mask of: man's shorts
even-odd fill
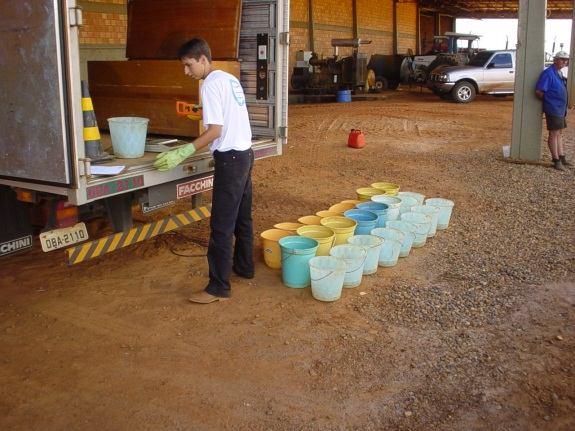
[[[548,130],[550,131],[561,130],[567,127],[566,121],[566,117],[558,116],[551,115],[545,114],[547,129]]]

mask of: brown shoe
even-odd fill
[[[202,291],[193,293],[189,298],[189,301],[193,303],[204,304],[208,304],[214,302],[220,301],[224,301],[230,299],[227,297],[221,297],[213,295],[205,291]]]
[[[565,170],[565,169],[562,164],[560,160],[561,159],[552,159],[554,169],[562,171]]]

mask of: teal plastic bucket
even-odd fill
[[[367,254],[366,257],[363,270],[363,275],[367,275],[375,273],[378,268],[379,257],[381,249],[383,245],[383,240],[377,236],[371,235],[356,235],[348,238],[348,244],[359,246],[364,248]]]
[[[372,234],[383,239],[383,246],[380,251],[378,262],[379,266],[386,267],[391,267],[396,265],[398,260],[404,238],[404,233],[400,230],[388,227],[383,228],[377,228],[372,230]]]
[[[285,236],[278,241],[281,249],[282,261],[282,279],[285,286],[292,288],[304,288],[310,285],[310,277],[309,260],[315,256],[318,246],[318,242],[311,238],[300,236]]]
[[[429,205],[434,206],[439,208],[440,210],[438,217],[437,230],[442,230],[447,229],[450,219],[454,205],[454,202],[450,200],[442,198],[430,198],[425,200],[425,205]]]
[[[110,133],[114,155],[119,158],[138,158],[143,156],[145,151],[145,144],[149,119],[138,117],[116,117],[108,119]]]
[[[431,205],[416,205],[411,208],[411,212],[421,213],[426,215],[430,217],[431,224],[427,237],[431,237],[435,236],[437,228],[438,218],[440,210],[439,208]]]
[[[401,214],[401,220],[409,222],[413,224],[417,227],[416,236],[412,246],[414,248],[422,247],[426,242],[427,238],[431,225],[431,218],[425,214],[413,212]]]
[[[343,284],[343,288],[353,288],[359,286],[361,283],[363,273],[363,269],[366,259],[367,253],[363,247],[352,245],[336,245],[330,251],[330,255],[344,261],[346,266],[346,271]]]
[[[369,211],[365,211],[357,209],[351,209],[344,212],[344,216],[357,222],[357,224],[353,235],[368,235],[373,228],[375,228],[378,218],[378,216],[374,213]]]
[[[387,216],[389,208],[387,204],[370,201],[366,202],[362,202],[356,205],[357,209],[371,212],[376,214],[378,217],[375,227],[384,227],[387,220]]]
[[[402,192],[398,192],[397,197],[401,198],[406,196],[415,198],[417,200],[417,204],[419,205],[423,205],[425,197],[426,196],[420,193],[408,191],[400,191]]]
[[[338,103],[345,102],[351,102],[351,90],[338,90],[336,94],[336,100]]]
[[[346,271],[346,266],[344,261],[331,256],[318,256],[310,259],[309,261],[311,284],[311,291],[314,298],[320,301],[330,302],[340,299]]]
[[[402,196],[404,197],[399,197],[397,198],[401,200],[400,211],[400,219],[402,214],[411,212],[411,207],[412,207],[418,204],[418,202],[416,198],[409,196]]]
[[[399,198],[385,195],[377,195],[371,197],[371,201],[378,203],[382,203],[387,205],[388,209],[386,217],[386,221],[396,220],[399,218],[401,201]]]
[[[404,233],[404,237],[399,255],[399,257],[407,257],[409,254],[416,236],[417,226],[412,223],[407,222],[399,220],[389,221],[386,223],[386,227],[397,229]]]

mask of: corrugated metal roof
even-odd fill
[[[518,10],[519,0],[419,0],[419,4],[421,8],[435,10],[441,13],[452,15],[459,18],[517,18],[518,14]],[[573,18],[573,0],[547,0],[547,18]]]

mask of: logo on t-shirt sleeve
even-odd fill
[[[245,96],[242,88],[238,81],[232,79],[231,78],[229,82],[230,82],[232,93],[235,99],[239,106],[243,106],[245,103]]]

